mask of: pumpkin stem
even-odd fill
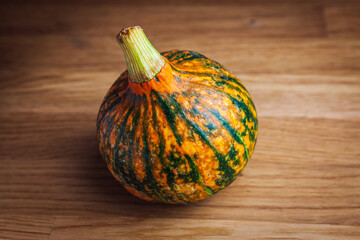
[[[121,47],[125,57],[129,73],[129,77],[131,81],[137,83],[141,83],[149,81],[155,77],[160,71],[167,61],[163,58],[160,54],[152,45],[147,38],[143,31],[141,27],[136,26],[123,29],[120,32],[117,36],[117,41]]]

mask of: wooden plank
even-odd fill
[[[0,23],[0,31],[4,34],[19,36],[24,34],[39,35],[51,34],[66,35],[70,37],[83,36],[106,36],[118,32],[121,28],[134,25],[140,25],[153,36],[157,33],[166,33],[166,39],[178,36],[185,36],[191,34],[197,38],[205,36],[216,36],[220,33],[230,37],[278,37],[282,38],[301,37],[322,37],[326,35],[326,31],[322,6],[317,2],[302,3],[298,1],[291,3],[286,1],[274,2],[270,8],[260,2],[241,4],[197,4],[193,6],[172,4],[171,5],[161,4],[153,5],[148,3],[136,5],[124,3],[109,5],[90,4],[86,7],[74,4],[43,4],[37,5],[37,11],[33,12],[28,4],[20,5],[9,5],[0,12],[5,22]],[[153,24],[159,21],[163,24]],[[188,25],[189,17],[192,22]]]
[[[127,217],[119,218],[99,218],[57,217],[54,229],[49,240],[57,240],[73,238],[82,239],[140,239],[148,238],[157,239],[178,239],[182,238],[189,239],[336,239],[340,238],[345,239],[358,239],[360,232],[360,228],[351,226],[338,226],[323,224],[289,224],[270,222],[263,222],[220,220],[221,221],[209,220],[168,218],[169,219],[145,218],[131,218]]]
[[[45,240],[49,239],[50,234],[54,221],[54,217],[46,216],[39,216],[17,215],[0,215],[0,238],[3,240],[27,240],[27,239],[31,240],[36,239],[40,240],[44,239]]]
[[[360,47],[360,41],[326,41],[322,40],[304,41],[281,41],[282,48],[274,48],[277,41],[270,42],[261,40],[245,44],[239,44],[232,49],[240,55],[233,55],[230,47],[212,51],[215,59],[220,60],[236,74],[246,85],[260,109],[259,114],[265,114],[264,111],[275,111],[279,114],[293,114],[298,107],[297,115],[301,117],[305,114],[319,117],[354,118],[359,108],[360,70],[357,63],[360,58],[360,52],[355,50]],[[2,93],[9,97],[0,99],[2,106],[6,107],[6,111],[67,112],[85,112],[96,114],[103,97],[108,89],[125,67],[119,47],[114,44],[112,48],[104,50],[107,54],[97,57],[105,60],[107,55],[114,60],[103,64],[96,64],[95,60],[87,60],[71,46],[65,46],[61,49],[79,54],[80,59],[70,59],[64,63],[64,57],[61,53],[60,46],[61,38],[49,37],[42,48],[52,54],[39,57],[34,56],[32,64],[22,67],[23,73],[13,71],[3,74],[8,76],[2,82]],[[90,49],[88,55],[91,59],[95,59],[98,53]],[[91,43],[105,48],[106,42],[98,41]],[[204,52],[211,52],[210,44]],[[77,63],[83,62],[79,67]],[[34,47],[31,43],[29,48]]]
[[[155,217],[165,217],[169,215],[184,218],[221,219],[312,223],[327,223],[345,225],[359,225],[360,213],[359,209],[360,185],[359,164],[357,160],[359,155],[359,143],[352,140],[360,138],[359,123],[356,121],[274,117],[263,117],[259,119],[263,130],[259,134],[259,139],[255,154],[245,171],[243,176],[228,188],[209,200],[187,206],[171,206],[146,203],[131,196],[110,176],[98,152],[93,127],[94,121],[86,115],[69,119],[66,115],[61,118],[56,114],[28,114],[26,118],[29,124],[17,134],[6,132],[2,137],[7,147],[0,167],[2,212],[9,214],[45,214],[68,215],[111,214],[140,217],[144,215]],[[16,145],[18,138],[22,139],[22,155],[17,152]],[[6,129],[14,129],[13,125],[18,124],[12,114],[13,122],[7,121]],[[21,122],[24,114],[18,114]]]
[[[360,5],[353,2],[334,1],[326,4],[324,11],[327,25],[327,31],[330,38],[342,38],[355,39],[359,39],[360,35],[360,19],[359,15],[360,9]]]

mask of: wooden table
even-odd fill
[[[197,1],[196,5],[188,1],[171,1],[166,4],[142,2],[123,3],[107,1],[100,3],[86,1],[74,3],[70,0],[63,2],[40,1],[36,3],[16,2],[0,6],[0,39],[1,58],[0,107],[0,239],[160,239],[360,239],[360,1],[231,1]],[[184,49],[195,50],[222,63],[240,78],[252,94],[259,116],[259,136],[254,155],[241,177],[227,189],[205,201],[187,205],[169,205],[150,203],[137,199],[124,190],[109,173],[98,151],[95,130],[96,118],[100,103],[111,84],[126,67],[121,50],[114,38],[121,28],[140,24],[157,50]]]

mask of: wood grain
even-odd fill
[[[139,1],[125,3],[110,1],[76,1],[53,2],[39,1],[30,3],[19,1],[2,5],[0,9],[0,60],[0,239],[268,239],[359,239],[360,232],[360,1],[272,1],[258,0],[254,1],[198,1],[195,5],[191,1],[150,3]],[[97,149],[95,126],[98,108],[108,88],[125,68],[125,61],[114,37],[121,28],[140,24],[158,50],[183,49],[195,50],[218,61],[234,72],[243,82],[252,95],[259,114],[259,135],[255,153],[241,177],[228,188],[211,198],[194,204],[177,206],[144,202],[127,193],[110,175]]]

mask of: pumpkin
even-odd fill
[[[159,54],[151,44],[140,27],[122,29],[117,38],[126,59],[128,70],[122,73],[107,93],[101,105],[97,120],[97,135],[101,154],[113,176],[132,194],[144,200],[171,203],[186,203],[204,199],[223,189],[233,182],[245,167],[254,150],[257,137],[258,126],[257,115],[254,104],[246,88],[231,72],[218,63],[194,51],[173,50]]]

